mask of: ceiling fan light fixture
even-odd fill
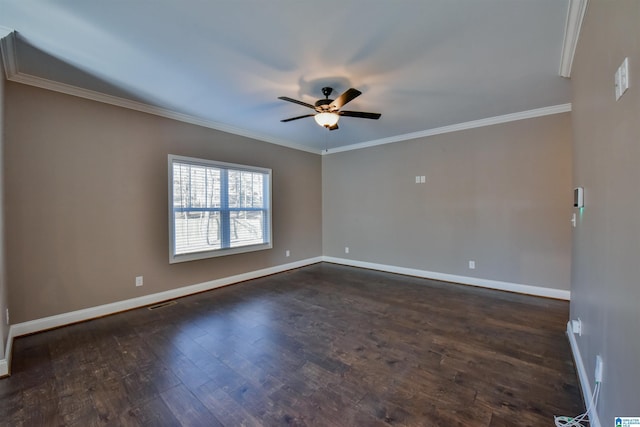
[[[315,111],[312,113],[280,120],[282,123],[309,117],[314,117],[317,124],[331,131],[338,129],[338,123],[340,116],[378,120],[382,115],[379,113],[374,113],[358,111],[342,111],[341,108],[361,94],[359,90],[351,88],[346,91],[334,100],[328,98],[334,90],[328,86],[321,89],[327,99],[320,99],[313,105],[306,102],[283,96],[277,98],[303,106]]]
[[[315,115],[314,118],[317,124],[323,127],[328,128],[335,126],[338,122],[339,118],[338,114],[330,112],[323,112]]]

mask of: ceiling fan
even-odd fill
[[[307,117],[313,117],[318,124],[330,130],[334,130],[338,129],[338,121],[340,116],[363,118],[376,120],[380,118],[382,114],[376,113],[353,111],[341,111],[340,108],[360,95],[361,92],[351,87],[334,100],[328,98],[334,90],[330,87],[323,87],[322,92],[326,99],[320,99],[313,105],[287,97],[282,96],[277,98],[279,99],[295,103],[315,110],[315,113],[290,118],[281,120],[281,122],[287,122]]]

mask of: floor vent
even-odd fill
[[[173,301],[168,301],[164,302],[154,305],[148,307],[148,310],[154,310],[158,309],[163,308],[174,305],[177,303],[176,301],[172,300]]]

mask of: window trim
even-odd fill
[[[169,235],[169,264],[237,254],[257,251],[269,249],[273,248],[272,217],[272,169],[259,167],[216,161],[205,159],[169,154],[168,159],[168,213]],[[266,210],[266,228],[265,233],[267,237],[268,241],[265,243],[229,248],[225,248],[180,254],[175,254],[175,222],[173,192],[174,179],[173,174],[173,164],[176,162],[182,162],[200,166],[220,168],[237,171],[241,171],[261,173],[267,175],[267,182],[266,182],[268,194],[265,200],[268,202]]]

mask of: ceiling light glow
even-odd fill
[[[322,112],[324,113],[319,113],[314,116],[315,121],[319,125],[327,128],[332,127],[337,124],[339,119],[339,115],[335,113],[327,112]]]

